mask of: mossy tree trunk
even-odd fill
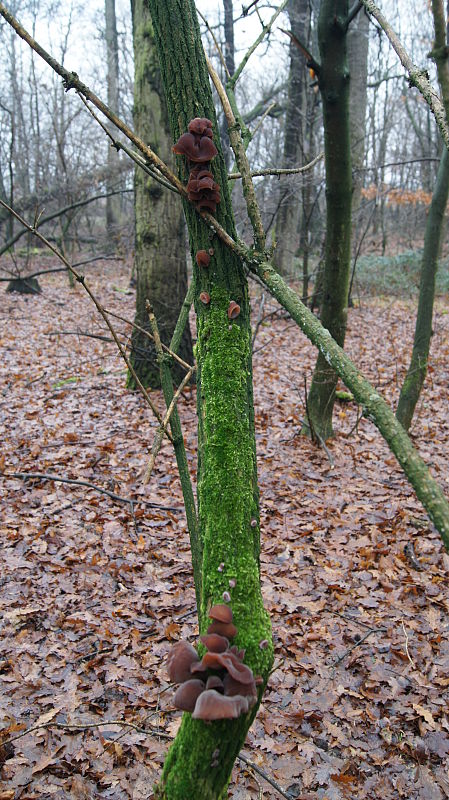
[[[135,174],[135,269],[137,284],[135,324],[147,331],[150,330],[145,301],[150,300],[157,318],[162,342],[169,345],[187,289],[187,271],[183,213],[180,198],[172,192],[168,191],[141,169],[137,168]],[[139,137],[150,144],[168,164],[173,164],[172,142],[163,93],[150,13],[146,0],[133,0],[132,4],[135,63],[134,106],[134,128]],[[137,374],[144,386],[155,388],[160,386],[160,372],[154,347],[150,339],[141,331],[133,329],[130,359]],[[178,354],[188,363],[194,362],[189,325],[184,330]],[[174,380],[179,383],[185,374],[176,361],[171,368]],[[128,387],[135,389],[133,377],[128,375]]]
[[[282,167],[292,168],[305,159],[304,136],[304,121],[306,102],[306,81],[308,74],[305,55],[292,40],[290,46],[290,60],[288,84],[288,95],[285,125],[283,159]],[[300,199],[299,190],[289,180],[281,186],[282,198],[277,217],[275,233],[276,245],[274,259],[279,272],[285,276],[295,276],[294,257],[298,248],[299,211]],[[292,0],[287,8],[290,21],[290,30],[299,41],[307,43],[309,37],[310,19],[310,8],[308,0]]]
[[[449,189],[449,154],[445,148],[441,159],[426,225],[424,245],[421,269],[419,298],[412,354],[409,367],[401,390],[396,415],[405,430],[409,430],[413,416],[427,373],[431,336],[436,274],[437,270],[441,236]]]
[[[187,202],[185,208],[195,272],[195,306],[198,330],[197,359],[198,415],[198,506],[202,555],[202,579],[199,615],[200,632],[204,632],[208,624],[208,611],[212,604],[223,601],[223,592],[229,592],[237,631],[236,644],[246,649],[245,661],[255,673],[267,680],[273,657],[270,622],[262,603],[259,569],[259,522],[252,385],[250,312],[247,282],[241,260],[223,245]],[[222,198],[216,213],[217,220],[234,236],[235,229],[228,189],[225,164],[221,151],[213,102],[194,4],[192,0],[149,0],[170,121],[174,140],[187,129],[188,123],[194,116],[207,117],[213,121],[214,141],[220,152],[211,165],[215,180],[220,184]],[[180,729],[167,757],[157,795],[167,800],[213,800],[224,797],[234,761],[244,741],[257,707],[236,720],[206,723],[185,714]],[[208,269],[199,270],[193,258],[198,249],[214,249]],[[240,305],[241,312],[235,320],[228,320],[227,311],[231,299]],[[204,306],[198,298],[202,290],[210,295],[210,303]],[[187,169],[183,158],[179,158],[181,177],[187,180]],[[215,750],[219,751],[218,766],[211,766]],[[258,646],[267,639],[267,648]]]
[[[319,84],[323,105],[327,209],[326,216],[326,246],[321,309],[321,321],[339,345],[343,345],[346,331],[351,235],[351,201],[352,187],[349,116],[349,75],[346,50],[346,22],[348,7],[347,0],[323,0],[320,9],[318,32],[321,61],[319,76]],[[309,435],[315,435],[324,441],[333,435],[332,420],[337,375],[320,353],[317,359],[308,400],[308,419],[304,424],[303,431]]]

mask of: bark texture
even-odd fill
[[[405,429],[409,429],[427,372],[431,335],[436,276],[442,229],[449,190],[449,155],[445,147],[440,163],[426,225],[423,256],[421,271],[419,300],[411,362],[401,390],[397,411],[397,417]],[[447,118],[449,118],[449,70],[446,19],[442,0],[432,0],[432,9],[434,20],[435,37],[433,50],[431,54],[435,60]]]
[[[107,62],[107,101],[109,108],[118,115],[119,109],[119,73],[118,40],[116,19],[115,0],[105,0],[105,31]],[[110,238],[115,238],[120,220],[121,199],[119,195],[106,197],[106,221],[107,233]],[[106,191],[110,192],[116,189],[119,176],[119,168],[120,160],[118,152],[110,146],[108,141],[107,174]]]
[[[351,202],[352,188],[349,113],[349,75],[346,50],[346,20],[348,8],[347,0],[323,0],[320,9],[318,32],[321,61],[319,84],[323,105],[326,182],[326,247],[323,283],[323,296],[320,315],[323,326],[328,330],[339,345],[343,346],[346,331],[351,239]],[[308,420],[304,424],[303,431],[324,441],[333,435],[332,421],[337,375],[320,352],[316,364],[308,399]]]
[[[195,308],[197,316],[198,342],[196,347],[199,427],[198,505],[202,562],[199,617],[200,631],[204,632],[208,624],[208,611],[213,603],[222,602],[224,590],[231,592],[231,606],[238,632],[235,642],[246,649],[245,662],[258,674],[267,679],[273,657],[270,622],[262,603],[259,569],[259,521],[252,390],[251,342],[248,289],[242,261],[221,243],[189,203],[185,209],[195,273]],[[234,236],[235,229],[230,202],[225,165],[221,152],[213,102],[194,4],[192,0],[149,0],[171,126],[174,141],[187,129],[188,123],[194,117],[207,117],[213,121],[215,143],[220,152],[210,165],[215,179],[220,185],[222,198],[216,213],[217,220]],[[234,720],[205,723],[185,714],[180,729],[167,757],[157,795],[167,800],[213,800],[224,797],[232,767],[256,711],[256,706],[246,715]],[[214,250],[208,269],[199,270],[194,257],[198,249]],[[235,320],[229,320],[227,312],[231,299],[240,305],[240,313]],[[183,157],[178,158],[181,177],[187,180],[187,166]],[[210,303],[205,305],[198,299],[201,292],[209,293]],[[215,750],[219,751],[218,766],[211,767]],[[268,646],[262,650],[259,646],[261,640],[267,640]],[[236,583],[230,590],[230,578]]]
[[[405,430],[409,430],[413,416],[427,373],[431,337],[436,273],[437,273],[441,236],[449,189],[449,154],[445,147],[441,160],[426,224],[424,246],[421,270],[419,297],[413,347],[410,363],[400,394],[396,415]]]
[[[135,323],[145,330],[150,331],[145,301],[150,300],[154,310],[163,343],[169,345],[187,289],[187,271],[183,213],[181,201],[177,195],[165,189],[144,171],[137,167],[135,175],[135,270],[137,285]],[[139,137],[150,144],[168,164],[173,164],[172,141],[163,93],[150,13],[146,0],[132,0],[135,63],[134,114],[134,128]],[[155,388],[160,386],[160,374],[153,342],[143,333],[135,328],[133,333],[130,359],[137,374],[144,386]],[[194,363],[189,324],[185,328],[178,353],[188,363]],[[173,379],[179,384],[185,373],[176,362],[172,366]],[[128,376],[128,388],[135,388],[132,376]]]
[[[306,82],[308,75],[305,56],[292,40],[289,49],[290,58],[287,105],[284,134],[283,168],[293,168],[304,159],[304,121],[306,105]],[[276,241],[275,262],[280,273],[286,276],[294,276],[294,259],[298,246],[298,232],[300,220],[300,190],[288,179],[283,186],[280,206],[276,222],[275,237]],[[310,6],[307,0],[291,0],[288,9],[291,31],[299,41],[307,43],[309,37],[310,17]]]

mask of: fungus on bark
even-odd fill
[[[207,630],[208,634],[216,633],[227,638],[227,639],[231,639],[235,637],[237,633],[237,628],[232,622],[228,623],[216,621],[210,624]]]
[[[198,266],[201,267],[208,267],[210,263],[210,257],[209,253],[205,250],[199,250],[196,254],[196,261]]]
[[[175,693],[173,701],[176,708],[190,712],[194,711],[196,702],[201,693],[206,690],[206,684],[201,680],[195,678],[191,678],[180,685]]]
[[[216,156],[218,152],[210,137],[206,136],[197,137],[191,133],[184,133],[179,138],[172,149],[175,154],[186,156],[192,162],[196,164],[204,164],[210,161]]]
[[[204,305],[208,305],[210,302],[210,295],[206,292],[204,291],[200,293],[200,300]]]
[[[194,118],[189,122],[188,126],[188,130],[190,133],[202,136],[207,136],[213,138],[212,123],[208,118]]]
[[[221,719],[234,719],[247,712],[249,706],[247,698],[242,696],[226,697],[213,689],[209,689],[202,693],[199,697],[196,703],[192,718],[207,721],[211,721]]]
[[[222,604],[217,604],[212,606],[208,614],[209,618],[217,622],[227,623],[231,623],[233,620],[233,616],[232,609],[228,605]]]
[[[227,314],[229,319],[235,319],[240,313],[240,307],[235,301],[231,300],[228,307]]]
[[[218,653],[225,652],[229,647],[229,640],[225,637],[218,634],[211,633],[200,637],[200,640],[205,646],[209,651]]]
[[[223,694],[224,690],[224,683],[218,675],[212,675],[207,678],[206,684],[206,689],[215,689]]]
[[[215,214],[217,204],[220,200],[220,186],[213,180],[213,175],[209,168],[209,163],[218,153],[212,139],[212,122],[206,118],[195,118],[188,124],[188,132],[181,135],[172,149],[176,154],[185,156],[189,163],[189,179],[187,185],[188,198],[200,210],[207,210]]]
[[[194,663],[199,662],[199,657],[197,652],[192,645],[185,641],[178,641],[173,647],[167,659],[167,666],[170,681],[174,683],[182,683],[191,677],[191,667]]]

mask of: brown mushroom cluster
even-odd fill
[[[195,648],[187,642],[181,641],[176,643],[168,656],[167,663],[170,681],[179,685],[174,696],[174,704],[178,709],[191,712],[193,718],[207,721],[236,718],[245,713],[254,705],[257,699],[257,685],[261,682],[261,678],[255,678],[251,669],[243,663],[245,651],[230,645],[229,639],[236,635],[237,630],[233,623],[233,617],[231,607],[219,603],[210,609],[209,616],[212,621],[208,628],[206,635],[199,637],[207,649],[201,661]]]
[[[182,134],[172,149],[174,153],[185,156],[189,163],[189,179],[187,185],[188,198],[192,201],[199,210],[205,210],[215,213],[217,205],[220,201],[220,186],[214,181],[209,162],[216,156],[218,152],[212,140],[212,122],[206,118],[195,118],[189,122],[188,132]]]

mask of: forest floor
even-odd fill
[[[41,296],[3,294],[0,312],[0,432],[2,473],[37,473],[91,483],[133,503],[123,502],[87,487],[49,480],[0,477],[1,586],[0,715],[2,729],[0,800],[46,798],[100,798],[144,800],[150,798],[170,739],[176,732],[182,715],[174,709],[163,660],[175,640],[197,638],[188,538],[173,453],[165,441],[148,487],[141,484],[156,427],[141,397],[125,390],[125,371],[112,343],[78,334],[109,335],[81,287],[70,290],[63,274],[43,277]],[[441,800],[449,797],[449,556],[397,464],[370,421],[360,418],[355,402],[336,405],[335,435],[326,452],[298,435],[304,411],[304,376],[309,386],[315,351],[291,320],[276,314],[259,327],[254,356],[256,423],[261,505],[263,595],[272,619],[276,652],[275,670],[242,754],[292,798],[328,800]],[[415,302],[368,297],[350,311],[347,351],[394,407],[411,347]],[[447,300],[438,299],[429,375],[412,430],[413,440],[442,487],[449,493],[449,312]],[[127,293],[128,271],[110,262],[90,270],[88,280],[106,307],[132,320],[135,292]],[[283,796],[247,762],[237,761],[228,795],[235,800]],[[189,389],[179,404],[193,477],[196,458],[195,395]],[[255,320],[261,290],[253,285]],[[125,340],[131,327],[118,324]],[[265,314],[277,305],[267,297]],[[163,410],[161,393],[155,393],[156,404]]]

